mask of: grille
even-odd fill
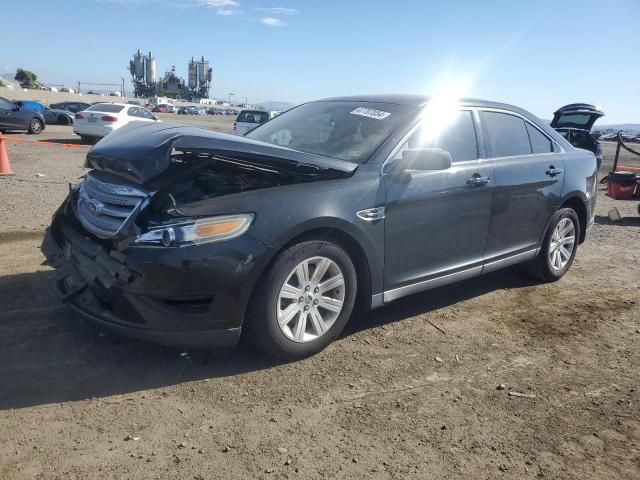
[[[86,177],[79,190],[76,212],[77,218],[88,231],[101,238],[108,238],[116,236],[121,230],[124,225],[140,207],[142,203],[148,196],[148,192],[123,182],[118,183],[117,178],[101,172],[92,171]]]

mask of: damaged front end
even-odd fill
[[[242,201],[237,208],[228,200],[222,208],[218,199],[240,198],[253,191],[350,176],[356,168],[351,163],[302,153],[239,137],[168,124],[134,123],[104,138],[87,156],[87,166],[92,169],[81,183],[72,188],[68,197],[55,215],[41,247],[48,264],[55,269],[53,286],[60,299],[88,318],[127,335],[160,343],[185,346],[233,346],[238,340],[246,305],[255,281],[271,247],[250,235],[257,214]]]

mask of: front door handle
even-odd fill
[[[490,182],[490,178],[481,176],[478,174],[474,174],[473,176],[466,181],[467,185],[475,187],[478,186],[482,186],[487,184]]]
[[[554,166],[552,164],[546,172],[546,174],[552,177],[553,177],[562,173],[563,170],[561,168],[557,168]]]

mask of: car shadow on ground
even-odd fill
[[[595,223],[600,225],[615,226],[640,226],[640,216],[624,216],[621,220],[617,221],[612,221],[606,216],[602,216],[596,215],[594,219]]]
[[[87,147],[91,146],[84,143],[82,143],[81,139],[77,137],[71,137],[59,139],[58,138],[42,140],[44,141],[52,143],[67,145],[74,145],[86,147],[89,148]]]
[[[0,277],[0,302],[3,307],[0,316],[0,363],[2,367],[0,378],[0,410],[124,394],[168,386],[201,379],[227,377],[275,367],[282,363],[264,356],[243,341],[236,349],[200,350],[168,348],[125,338],[82,320],[68,308],[58,302],[37,272]],[[342,334],[342,338],[373,327],[393,323],[499,289],[524,287],[535,284],[531,279],[510,270],[506,270],[402,299],[375,311],[358,311]]]

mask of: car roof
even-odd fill
[[[422,106],[428,103],[432,97],[427,95],[409,94],[379,94],[375,95],[368,95],[346,96],[325,98],[317,101],[323,101],[327,102],[331,101],[385,103],[409,106],[418,107]],[[473,98],[460,98],[459,103],[463,106],[474,106],[510,110],[519,112],[524,111],[518,107],[509,104]]]
[[[106,102],[98,102],[92,105],[92,106],[105,104],[110,105],[115,105],[125,107],[134,106],[138,106],[136,105],[132,105],[124,103]]]

